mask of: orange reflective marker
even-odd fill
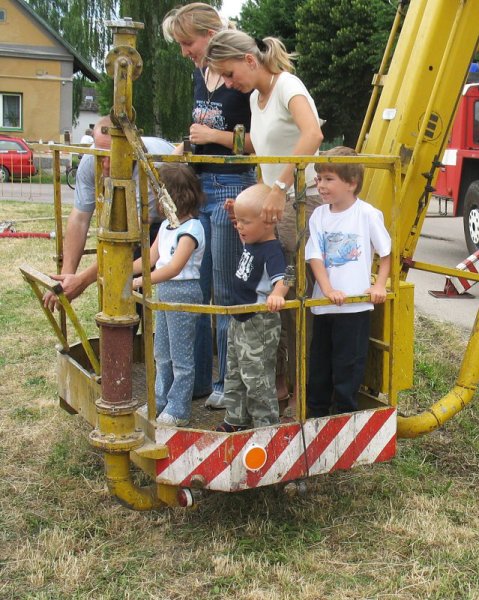
[[[245,451],[243,458],[243,463],[246,468],[251,471],[257,471],[262,468],[265,464],[267,459],[267,453],[264,447],[260,446],[257,444],[251,444]]]

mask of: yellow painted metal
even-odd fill
[[[413,269],[447,276],[448,277],[458,277],[473,281],[479,281],[479,273],[475,273],[470,271],[453,268],[440,265],[411,260],[412,261],[408,261],[408,265]]]
[[[176,207],[165,186],[161,181],[158,171],[157,171],[152,159],[148,157],[147,150],[142,140],[138,131],[128,118],[126,114],[121,114],[117,117],[124,133],[134,152],[136,158],[147,177],[161,210],[173,227],[179,227],[179,222],[176,213]]]
[[[157,485],[153,484],[146,487],[138,487],[133,483],[130,472],[130,459],[128,453],[115,454],[105,453],[104,455],[106,480],[110,494],[116,498],[124,506],[131,509],[139,511],[143,511],[161,508],[168,504],[174,505],[173,498],[173,493],[170,490],[171,498],[167,496],[168,502],[163,501]]]
[[[398,416],[398,437],[411,438],[433,431],[460,412],[473,398],[478,386],[479,378],[479,313],[478,311],[469,341],[454,388],[447,394],[427,410],[417,415],[405,417]]]
[[[479,7],[479,0],[412,0],[388,75],[381,73],[375,81],[376,89],[383,85],[375,116],[362,132],[360,143],[362,155],[358,157],[314,157],[202,156],[194,155],[150,157],[172,162],[228,164],[293,163],[297,168],[297,225],[299,233],[305,228],[304,191],[304,164],[314,162],[361,163],[367,167],[363,197],[382,210],[393,241],[390,291],[385,306],[375,308],[372,351],[376,353],[375,363],[368,371],[367,384],[376,391],[385,391],[389,404],[396,405],[397,392],[411,384],[413,347],[412,322],[413,305],[412,286],[401,281],[410,265],[400,262],[412,256],[427,208],[429,187],[434,178],[434,168],[452,120],[455,105],[477,38],[475,31]],[[132,83],[141,68],[141,59],[134,48],[138,25],[126,19],[115,24],[115,47],[107,57],[107,69],[115,78],[115,96],[112,120],[111,179],[105,182],[106,194],[99,204],[100,221],[99,248],[100,277],[104,284],[103,307],[97,321],[112,326],[127,326],[135,322],[134,301],[143,303],[145,310],[144,330],[148,393],[148,422],[134,413],[134,402],[114,407],[98,400],[96,417],[88,411],[88,417],[97,427],[91,435],[92,444],[104,450],[107,481],[111,493],[130,508],[145,510],[165,505],[177,505],[177,488],[161,480],[146,489],[133,484],[129,470],[131,459],[147,467],[149,475],[154,475],[154,460],[164,456],[167,449],[152,443],[154,412],[152,346],[152,310],[180,310],[221,314],[233,314],[267,310],[265,305],[233,306],[211,306],[161,303],[153,301],[149,268],[149,246],[147,234],[147,188],[145,175],[139,177],[142,203],[141,230],[138,225],[134,187],[131,183],[133,159],[144,159],[134,142],[138,133],[133,133]],[[472,399],[479,379],[479,337],[477,319],[455,388],[423,414],[412,417],[398,417],[398,436],[411,437],[433,430],[459,411]],[[305,419],[306,357],[305,312],[312,306],[330,302],[305,299],[304,239],[300,234],[297,261],[297,300],[287,302],[286,309],[297,312],[297,370],[299,386],[298,419]],[[132,260],[133,245],[140,240],[144,251],[143,264],[145,283],[143,296],[131,292]],[[348,298],[346,302],[361,302],[369,297]],[[414,68],[410,66],[409,56],[414,56]],[[97,161],[97,181],[101,177]],[[440,81],[448,81],[448,86],[441,86]]]
[[[391,64],[371,126],[360,149],[364,153],[397,155],[401,157],[402,167],[402,186],[399,201],[401,213],[401,232],[399,250],[402,256],[411,257],[417,243],[429,200],[430,187],[435,178],[437,162],[443,150],[462,88],[477,42],[477,24],[479,17],[479,0],[412,0],[410,4]],[[367,175],[363,188],[363,196],[386,213],[391,198],[385,193],[386,181],[384,173],[374,172]]]
[[[68,351],[69,347],[67,339],[63,331],[50,310],[44,307],[43,302],[43,294],[39,286],[56,294],[65,314],[69,318],[77,333],[94,371],[98,376],[100,373],[100,367],[97,355],[93,349],[87,336],[76,314],[69,301],[64,294],[61,285],[56,281],[26,264],[24,264],[19,267],[23,277],[30,285],[34,293],[38,300],[43,311],[50,323],[61,344],[63,351]]]
[[[296,273],[296,298],[300,300],[302,304],[296,309],[296,372],[297,376],[296,387],[297,402],[296,405],[296,417],[301,421],[306,421],[306,358],[307,354],[306,349],[307,344],[306,337],[306,317],[304,303],[306,296],[306,289],[307,285],[306,278],[305,246],[305,231],[307,226],[306,219],[306,197],[305,162],[297,165],[295,180],[296,204],[296,228],[297,234],[296,263],[295,267]]]
[[[153,342],[153,315],[150,306],[144,303],[143,318],[143,339],[144,345],[146,386],[147,394],[147,411],[148,419],[154,420],[156,416],[155,381],[155,372]],[[143,298],[152,296],[150,257],[149,221],[148,198],[148,184],[145,171],[140,169],[139,185],[140,187],[141,209],[141,236],[142,258],[143,284],[142,292]]]
[[[370,127],[372,118],[378,102],[380,91],[385,81],[387,69],[402,19],[404,15],[404,7],[399,3],[383,56],[378,72],[373,79],[373,89],[364,120],[357,142],[356,149],[359,153],[363,145],[366,134]]]
[[[388,395],[390,405],[397,406],[397,392],[413,387],[414,347],[414,285],[402,281],[399,286],[399,292],[397,297],[391,293],[391,301],[376,306],[372,314],[370,334],[374,341],[370,344],[365,380],[365,384],[368,388]],[[392,312],[397,312],[399,327],[395,327]]]
[[[93,375],[83,366],[87,362],[79,357],[79,349],[74,344],[67,353],[62,351],[57,352],[57,379],[58,393],[61,400],[70,412],[73,411],[81,415],[83,419],[93,427],[97,426],[98,419],[96,402],[100,396],[101,391],[98,378]]]
[[[97,321],[101,326],[101,331],[110,340],[127,338],[115,336],[115,327],[130,327],[138,321],[131,288],[133,255],[133,246],[141,240],[137,213],[135,187],[132,178],[134,156],[132,147],[119,127],[114,127],[109,130],[112,136],[110,170],[110,177],[105,180],[105,196],[101,213],[98,237],[101,242],[103,293],[102,311],[97,316]],[[117,394],[111,366],[108,373],[109,387],[106,387],[106,372],[102,372],[102,391],[108,392],[108,401],[101,399],[97,401],[98,425],[90,434],[90,443],[104,452],[106,478],[110,492],[123,504],[136,510],[149,510],[164,505],[159,497],[157,486],[139,487],[133,482],[130,471],[130,452],[145,444],[145,436],[142,430],[136,428],[134,411],[138,403],[131,398],[131,390],[125,394],[118,386],[121,402],[113,400]],[[112,121],[118,123],[119,117],[126,116],[130,122],[134,122],[134,111],[132,105],[132,82],[142,70],[135,47],[137,30],[143,26],[126,19],[110,24],[114,31],[114,47],[107,57],[107,70],[114,75],[114,106],[112,112]],[[131,365],[124,361],[123,365],[125,378],[132,377]]]
[[[399,202],[401,230],[397,247],[402,260],[408,259],[403,265],[401,278],[405,279],[410,266],[453,276],[470,276],[460,271],[411,261],[422,228],[441,155],[444,148],[463,86],[478,41],[479,0],[412,0],[410,4],[390,67],[367,135],[363,133],[358,146],[361,152],[399,155],[401,162],[401,188]],[[462,382],[428,411],[416,416],[398,419],[398,436],[411,437],[434,430],[461,409],[467,397],[469,402],[478,380],[477,359],[476,336],[473,331],[464,359],[460,378]],[[392,224],[387,209],[391,201],[387,191],[387,178],[383,172],[370,171],[366,174],[363,190],[364,197],[384,212],[388,227]],[[393,349],[389,360],[395,361],[399,354]],[[396,370],[392,362],[390,372],[394,374]],[[392,330],[399,330],[396,322]]]
[[[54,202],[55,224],[55,234],[56,262],[57,274],[61,273],[61,269],[63,262],[63,224],[61,216],[62,214],[61,191],[60,170],[60,153],[57,149],[53,151],[54,183]],[[60,328],[65,339],[67,338],[66,316],[62,305],[60,305],[59,314]]]

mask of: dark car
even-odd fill
[[[28,177],[36,173],[36,169],[33,162],[33,153],[31,149],[23,139],[0,134],[0,183],[8,181],[12,178],[21,178]]]

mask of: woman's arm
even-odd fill
[[[321,128],[313,111],[306,97],[302,95],[295,95],[289,102],[288,108],[294,122],[298,128],[299,132],[298,140],[291,153],[293,156],[312,155],[317,151],[323,139]],[[286,197],[286,193],[274,184],[272,190],[266,199],[263,210],[262,215],[266,222],[270,222],[276,220],[281,220],[283,215]],[[278,178],[282,182],[286,184],[286,190],[290,188],[294,181],[295,164],[286,164],[282,170]]]
[[[190,141],[195,144],[205,145],[206,144],[218,144],[231,150],[233,147],[234,133],[230,131],[225,131],[211,128],[205,125],[195,123],[190,126]],[[250,139],[250,135],[248,132],[245,136],[245,151],[251,154],[254,150]]]

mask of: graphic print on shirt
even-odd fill
[[[333,267],[338,267],[351,262],[357,261],[361,253],[361,247],[358,240],[360,236],[357,234],[338,232],[325,232],[320,235],[320,248],[324,258],[324,264],[326,268]]]
[[[244,250],[240,260],[236,274],[236,277],[243,281],[248,281],[252,271],[253,267],[253,257],[248,251]]]
[[[222,107],[221,103],[214,102],[203,100],[197,100],[196,105],[193,110],[193,121],[196,123],[202,124],[214,129],[222,130],[226,130],[226,121],[223,115]]]

